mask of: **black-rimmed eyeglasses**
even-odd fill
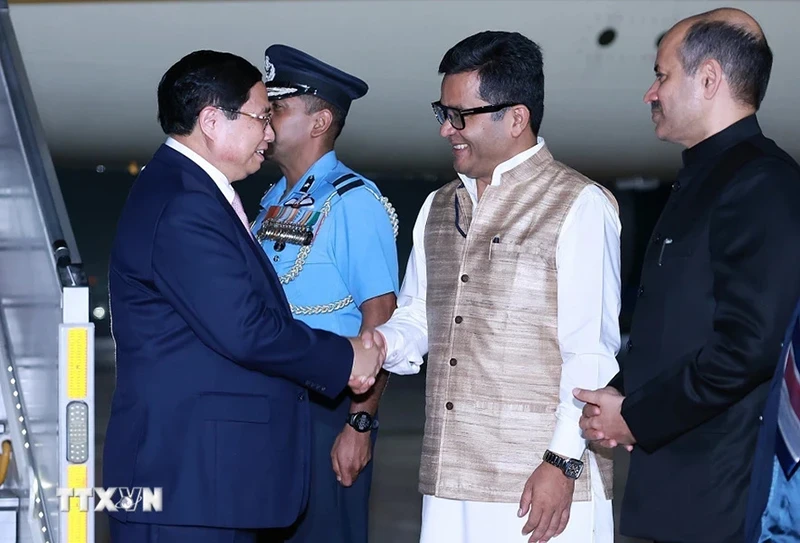
[[[435,117],[441,126],[445,121],[449,121],[455,130],[463,130],[465,126],[465,117],[471,115],[486,113],[494,113],[515,105],[514,103],[506,103],[467,109],[458,109],[442,105],[441,101],[436,101],[431,104]]]
[[[217,109],[231,113],[244,115],[250,117],[259,121],[262,123],[262,130],[266,130],[271,121],[272,113],[258,114],[216,106]]]

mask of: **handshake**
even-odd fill
[[[359,395],[368,392],[375,383],[376,378],[382,367],[387,355],[385,340],[382,334],[376,330],[366,329],[359,337],[349,338],[354,351],[354,358],[348,385],[355,394]]]

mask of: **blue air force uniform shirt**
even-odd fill
[[[265,193],[258,216],[252,225],[252,231],[280,277],[295,317],[314,327],[351,337],[359,334],[362,319],[359,307],[364,301],[381,295],[398,292],[398,264],[392,216],[380,199],[381,195],[375,184],[354,172],[339,161],[334,151],[330,151],[316,162],[301,178],[289,194],[285,195],[287,183],[285,177]],[[294,236],[295,240],[312,235],[313,239],[308,246],[281,240]],[[349,402],[344,402],[344,414],[349,410]]]

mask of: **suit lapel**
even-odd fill
[[[253,253],[267,277],[275,283],[282,299],[288,307],[288,301],[273,265],[268,260],[263,250],[248,233],[232,206],[226,199],[213,180],[201,167],[184,155],[166,145],[162,145],[153,157],[169,163],[176,163],[182,169],[188,172],[199,184],[214,196],[228,215],[240,237],[240,242],[248,246]]]
[[[243,243],[247,245],[254,254],[266,274],[273,277],[279,283],[278,277],[274,268],[267,258],[261,247],[257,245],[255,241],[245,229],[241,221],[231,205],[217,188],[214,192],[218,200],[234,223]],[[283,293],[283,287],[279,288]]]

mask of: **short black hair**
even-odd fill
[[[249,98],[249,91],[257,83],[262,82],[262,75],[259,69],[246,60],[230,53],[205,50],[193,52],[184,57],[167,70],[158,86],[158,120],[164,133],[170,135],[188,135],[194,128],[200,111],[207,106],[216,106],[230,110],[238,110]],[[225,112],[229,118],[234,119],[236,114]]]
[[[730,86],[735,99],[758,110],[767,90],[773,62],[773,54],[764,36],[757,35],[739,26],[723,21],[701,21],[692,25],[685,36],[679,50],[681,63],[685,73],[693,77],[701,63],[709,59],[714,59],[719,62]]]
[[[316,113],[324,109],[330,110],[332,116],[331,129],[331,133],[333,137],[331,141],[335,141],[341,133],[342,129],[344,128],[346,116],[345,112],[340,108],[324,99],[314,95],[300,95],[306,106],[306,113],[311,114]]]
[[[529,110],[531,129],[537,135],[543,118],[544,100],[544,81],[542,52],[538,45],[526,37],[516,32],[496,31],[484,31],[466,38],[447,51],[440,63],[439,73],[445,75],[458,74],[477,70],[480,81],[479,92],[481,99],[491,104],[504,103],[524,104]]]

